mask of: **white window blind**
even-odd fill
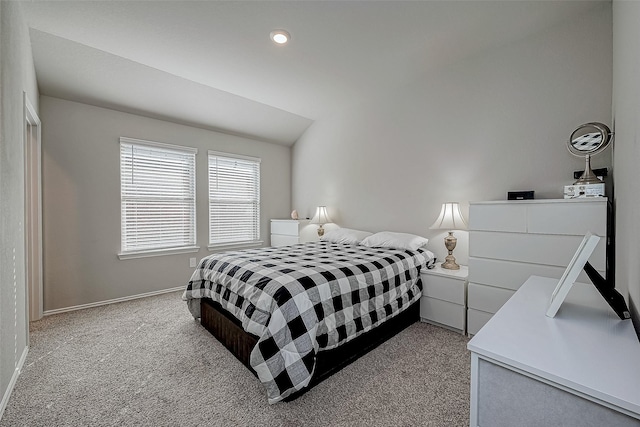
[[[260,218],[260,159],[219,153],[210,151],[208,158],[209,196],[209,246],[258,242],[260,234],[259,226]]]
[[[195,163],[196,149],[127,138],[120,138],[121,194],[121,253],[183,248],[195,245]]]

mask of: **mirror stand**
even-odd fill
[[[582,175],[573,185],[579,185],[598,184],[604,182],[597,177],[591,168],[590,163],[590,159],[591,155],[586,153],[585,158],[585,169]]]

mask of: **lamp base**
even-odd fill
[[[452,231],[449,231],[448,237],[447,235],[444,240],[446,249],[448,250],[448,254],[445,258],[445,262],[441,264],[442,269],[458,270],[461,268],[456,262],[455,258],[452,254],[456,246],[457,242],[457,238],[454,236]]]
[[[441,266],[443,269],[458,270],[460,269],[460,267],[456,262],[455,257],[452,255],[447,255],[445,258],[445,262],[442,263]]]

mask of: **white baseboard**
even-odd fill
[[[185,286],[180,286],[172,288],[158,291],[156,291],[140,294],[97,302],[62,308],[51,310],[46,310],[42,313],[45,316],[84,309],[132,300],[173,292],[185,289]]]
[[[0,420],[1,420],[8,403],[13,390],[19,376],[23,367],[30,347],[26,346],[12,376],[10,383],[5,391],[0,404]]]

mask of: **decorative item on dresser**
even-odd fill
[[[302,230],[309,224],[309,220],[271,219],[271,246],[281,246],[301,243],[308,241]]]
[[[587,231],[601,237],[590,259],[591,263],[601,275],[605,276],[611,271],[607,266],[608,225],[607,221],[608,203],[606,198],[591,199],[563,199],[481,202],[470,202],[469,279],[467,298],[467,333],[473,336],[513,294],[531,274],[560,279]],[[590,281],[584,272],[577,277],[582,282]]]
[[[623,296],[615,289],[615,284],[613,280],[606,280],[587,261],[601,237],[587,233],[584,238],[562,276],[552,294],[550,302],[546,314],[549,317],[554,317],[568,294],[576,279],[583,268],[589,278],[608,304],[622,320],[630,319],[631,316]]]
[[[448,202],[443,204],[440,214],[430,229],[443,229],[448,231],[448,235],[444,239],[448,254],[445,259],[445,262],[440,265],[445,269],[456,270],[460,269],[460,267],[456,262],[455,258],[452,253],[456,246],[458,240],[453,235],[453,230],[463,230],[467,229],[467,224],[460,212],[459,205],[457,202]]]
[[[318,236],[321,237],[324,235],[324,230],[322,225],[333,222],[329,217],[327,211],[326,206],[318,206],[315,214],[311,221],[312,224],[319,224],[317,231]]]
[[[585,157],[585,170],[581,177],[573,185],[579,185],[600,184],[602,182],[591,169],[590,162],[590,157],[605,150],[610,142],[613,134],[607,126],[601,123],[593,122],[581,125],[572,133],[568,142],[567,147],[570,153],[579,157]]]
[[[594,155],[604,151],[608,146],[612,138],[613,134],[607,126],[601,123],[594,122],[581,125],[572,133],[567,143],[567,147],[570,153],[579,157],[585,157],[585,169],[580,178],[571,185],[564,186],[564,198],[577,198],[600,197],[605,196],[605,183],[595,174],[590,165],[590,158]]]
[[[595,248],[601,237],[591,234],[589,231],[580,244],[573,257],[559,281],[551,296],[550,303],[546,313],[547,317],[555,317],[556,314],[577,278],[580,272]]]
[[[468,270],[468,266],[460,266],[459,270],[444,269],[438,264],[432,269],[424,269],[421,273],[421,278],[423,285],[423,294],[420,303],[420,316],[422,321],[455,330],[464,334],[466,333],[466,293]]]

